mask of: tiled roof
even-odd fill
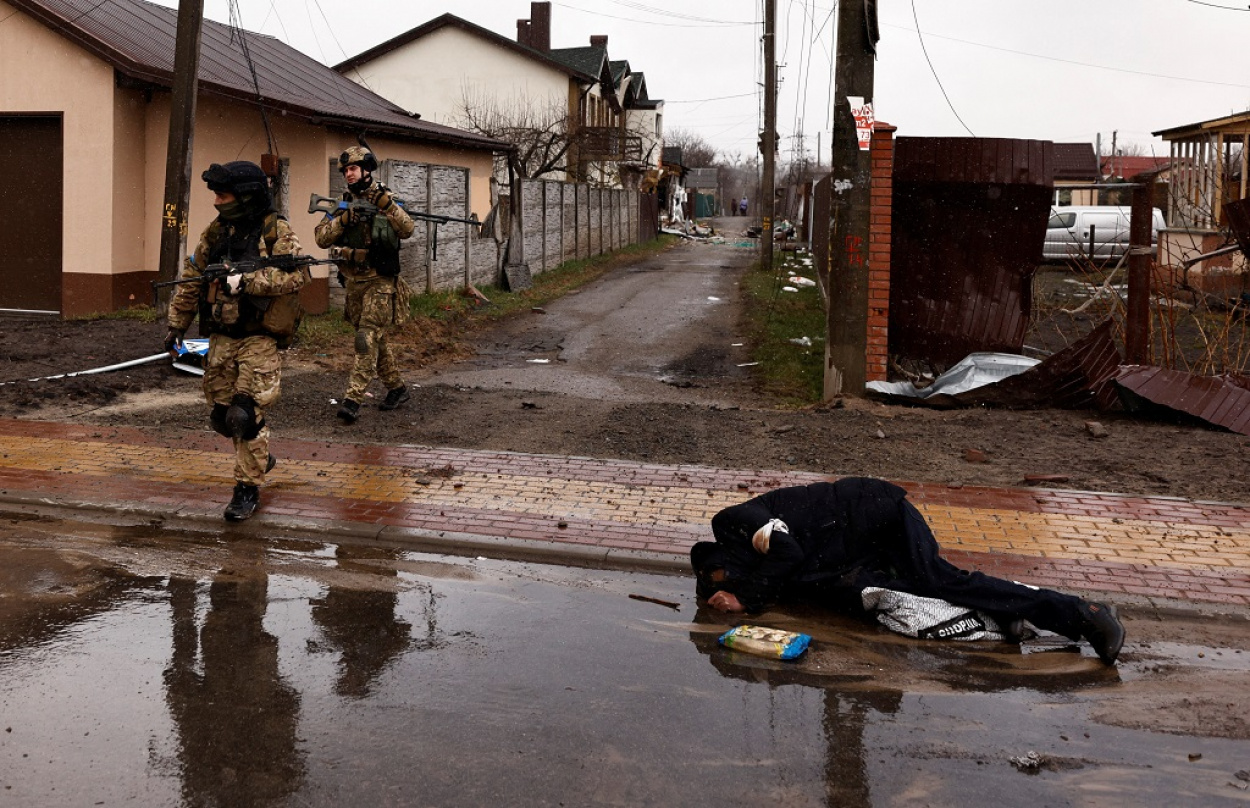
[[[248,32],[245,38],[265,105],[301,116],[316,124],[332,124],[479,149],[499,151],[511,148],[507,143],[469,132],[417,119],[398,106],[274,38]],[[169,87],[172,81],[178,10],[138,0],[7,0],[10,4],[113,66],[123,76],[138,83]],[[202,27],[199,72],[200,92],[213,92],[242,102],[256,104],[257,94],[237,30],[205,19]]]
[[[1092,145],[1088,143],[1054,143],[1054,180],[1059,181],[1074,181],[1095,182],[1100,178],[1097,159]]]
[[[1165,167],[1170,163],[1170,157],[1136,156],[1128,156],[1123,155],[1115,157],[1107,156],[1102,158],[1102,176],[1130,179],[1142,173],[1152,172]]]
[[[445,27],[454,27],[483,39],[495,45],[508,49],[585,81],[595,81],[599,75],[597,63],[591,72],[587,73],[547,53],[534,49],[449,13],[445,14],[401,34],[336,65],[334,69],[342,73],[358,67]]]
[[[584,74],[597,78],[601,75],[601,69],[607,57],[606,49],[598,46],[580,46],[582,47],[552,49],[549,54],[551,58],[575,69]]]

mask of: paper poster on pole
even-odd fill
[[[875,118],[871,102],[865,102],[864,97],[846,96],[855,122],[859,150],[869,150],[871,143],[871,139],[875,124]]]

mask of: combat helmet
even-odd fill
[[[339,169],[342,174],[349,165],[359,165],[365,173],[375,171],[379,166],[373,153],[367,148],[363,146],[351,146],[341,153],[339,160]]]
[[[228,192],[235,196],[235,202],[216,206],[221,216],[231,220],[258,216],[269,211],[272,207],[268,177],[257,164],[247,161],[232,161],[223,165],[214,163],[201,175],[211,191],[218,192]]]

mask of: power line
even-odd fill
[[[1187,2],[1193,3],[1199,5],[1230,11],[1245,12],[1250,11],[1250,7],[1245,8],[1231,7],[1213,3],[1205,2],[1201,0],[1187,0]]]
[[[975,137],[975,135],[959,115],[955,109],[947,94],[927,52],[925,45],[923,36],[921,32],[915,5],[915,0],[911,0],[911,6],[916,24],[916,32],[918,36],[923,53],[933,75],[949,107],[954,115],[970,136]]]
[[[700,99],[674,100],[663,99],[665,104],[699,103],[740,98],[757,95],[755,91],[751,91],[753,92],[732,95]]]
[[[982,48],[1072,65],[1142,76],[1245,89],[1250,88],[1250,85],[1190,78],[1114,67],[1089,63],[1001,47],[937,34],[930,33],[925,36]],[[882,23],[883,26],[910,32],[920,32],[899,25]]]
[[[659,16],[664,16],[692,21],[711,23],[722,25],[726,24],[747,25],[752,23],[740,23],[711,18],[693,16],[651,6],[632,0],[609,0],[609,2],[629,8],[655,14]]]
[[[554,5],[594,16],[620,20],[634,23],[667,27],[694,28],[711,28],[742,27],[754,25],[752,23],[742,22],[730,22],[712,21],[697,24],[669,23],[612,15],[601,12],[589,10],[559,2],[552,1]]]
[[[238,0],[229,0],[229,23],[231,30],[231,40],[237,34],[240,47],[252,79],[266,134],[269,152],[276,155],[278,153],[272,132],[263,95],[260,88],[257,72],[246,39],[246,34],[241,23],[241,15],[238,5]]]

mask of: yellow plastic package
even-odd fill
[[[778,659],[789,660],[796,659],[806,650],[811,641],[811,636],[801,633],[784,631],[760,626],[743,625],[732,629],[719,637],[720,644],[737,651]]]

